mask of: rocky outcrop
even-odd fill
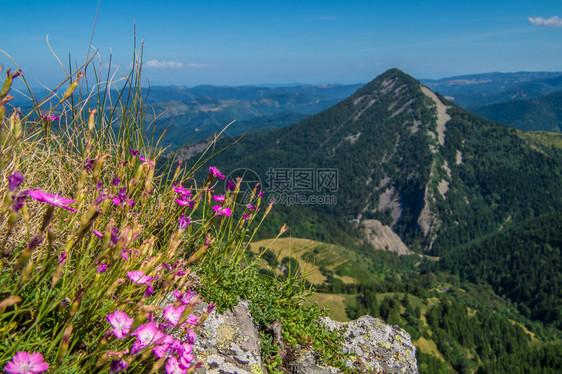
[[[408,255],[412,253],[397,234],[393,231],[391,227],[384,225],[378,220],[371,219],[362,221],[364,227],[364,231],[369,242],[375,249],[386,250],[397,253],[399,255]]]
[[[213,311],[205,322],[198,330],[196,341],[193,348],[196,361],[202,362],[204,366],[198,369],[197,373],[222,374],[267,374],[262,362],[258,329],[252,319],[246,302],[242,302],[231,310],[221,314]],[[343,352],[349,355],[346,360],[347,366],[357,373],[417,373],[417,365],[415,357],[415,349],[408,334],[399,327],[386,325],[382,320],[368,316],[364,316],[354,321],[343,323],[326,318],[323,321],[329,329],[336,329],[344,335]],[[317,354],[309,349],[298,352],[292,352],[290,362],[285,362],[285,372],[293,374],[307,374],[342,373],[339,369],[323,365]]]

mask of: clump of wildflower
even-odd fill
[[[50,194],[42,191],[38,189],[28,191],[28,195],[34,199],[41,202],[45,202],[50,204],[54,206],[61,207],[70,211],[76,212],[76,209],[71,208],[67,204],[75,203],[75,200],[67,199],[55,194]]]
[[[17,353],[16,355],[12,357],[12,361],[8,362],[4,369],[7,372],[11,374],[30,374],[41,373],[49,369],[49,364],[44,362],[43,357],[40,353],[30,353],[22,351]]]

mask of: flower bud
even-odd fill
[[[95,126],[95,116],[97,112],[97,110],[95,107],[94,109],[90,109],[87,111],[89,111],[88,130],[91,133]]]
[[[79,72],[74,80],[66,91],[63,97],[59,103],[59,104],[63,102],[69,98],[73,93],[76,89],[78,85],[79,80],[84,74],[83,72]]]
[[[0,99],[7,95],[12,85],[13,79],[22,74],[21,70],[19,70],[15,73],[11,74],[11,69],[9,69],[5,72],[7,76],[3,84],[2,88],[0,92]]]

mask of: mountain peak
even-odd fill
[[[381,94],[385,95],[394,93],[395,95],[400,94],[403,89],[407,87],[411,89],[419,88],[420,84],[416,79],[396,68],[391,68],[378,76],[357,91],[352,97],[356,97],[364,95],[375,94]]]

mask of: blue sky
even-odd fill
[[[144,75],[153,85],[198,84],[233,85],[279,83],[360,83],[369,81],[390,67],[397,67],[419,79],[498,71],[562,71],[562,18],[562,0],[456,1],[266,1],[136,1],[102,0],[99,11],[92,44],[100,52],[102,69],[106,69],[111,50],[114,67],[119,66],[118,73],[125,72],[130,64],[133,48],[133,27],[136,26],[137,42],[144,41]],[[68,64],[69,54],[73,63],[82,63],[86,56],[99,1],[62,0],[40,1],[19,0],[0,4],[0,47],[18,63],[32,86],[46,85],[51,87],[64,78],[63,69],[49,49],[46,39],[64,64]],[[13,63],[0,51],[0,62],[6,67],[14,67]]]

